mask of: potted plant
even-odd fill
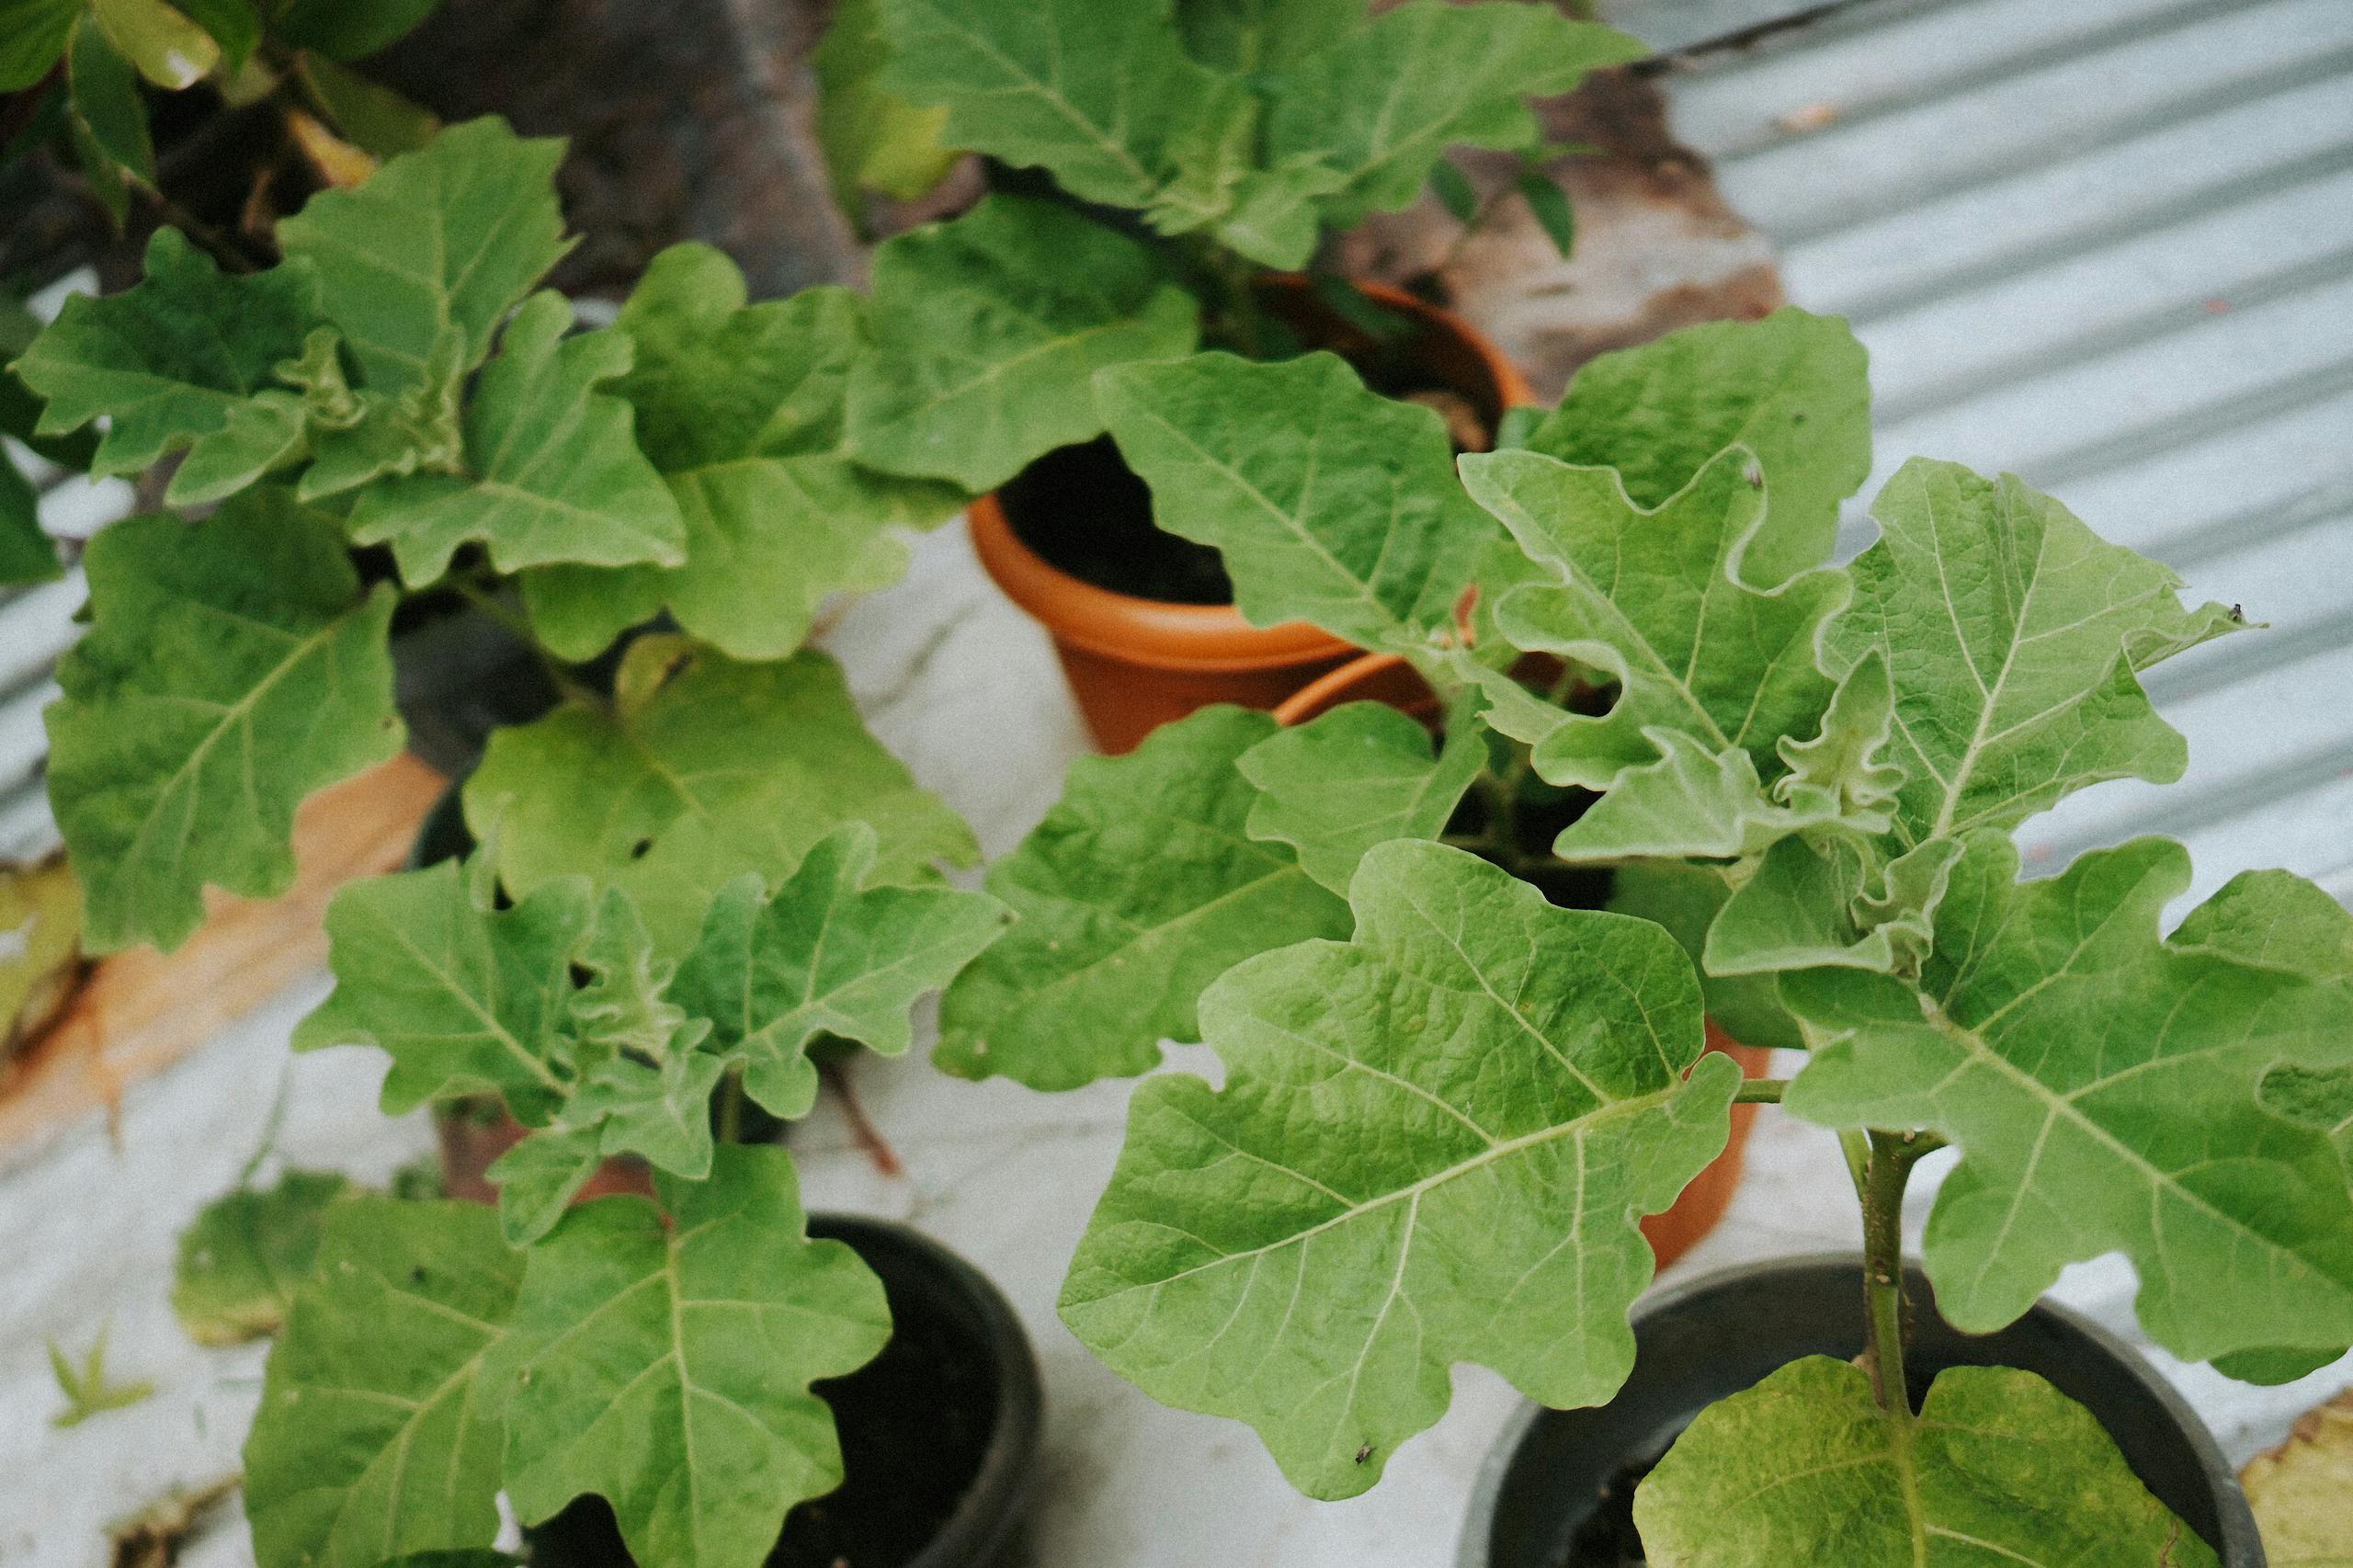
[[[1246,1420],[1302,1491],[1350,1496],[1445,1408],[1451,1364],[1478,1360],[1552,1408],[1606,1404],[1638,1364],[1628,1312],[1654,1274],[1637,1220],[1665,1209],[1724,1147],[1734,1105],[1768,1101],[1840,1137],[1862,1204],[1865,1256],[1841,1263],[1847,1310],[1789,1329],[1718,1303],[1659,1334],[1745,1381],[1646,1388],[1601,1464],[1534,1471],[1512,1494],[1554,1498],[1519,1556],[1473,1540],[1465,1562],[1552,1562],[1601,1489],[1641,1480],[1631,1512],[1651,1562],[2256,1562],[2224,1471],[2200,1467],[2194,1421],[2164,1400],[2076,1401],[2135,1380],[2095,1337],[2036,1328],[2002,1342],[2025,1366],[1973,1367],[1951,1336],[2052,1320],[2036,1301],[2065,1263],[2121,1250],[2140,1269],[2142,1324],[2172,1354],[2265,1381],[2308,1369],[2353,1343],[2353,1202],[2344,1131],[2353,1102],[2353,918],[2313,886],[2279,871],[2241,874],[2164,936],[2159,914],[2190,881],[2179,846],[2145,838],[2025,881],[2009,830],[2078,788],[2111,778],[2177,778],[2184,747],[2141,691],[2141,669],[2243,624],[2234,608],[2182,607],[2171,572],[2111,545],[2023,483],[1915,460],[1878,495],[1879,539],[1848,565],[1829,565],[1838,502],[1867,466],[1860,355],[1837,326],[1790,314],[1616,359],[1518,449],[1461,458],[1466,491],[1495,525],[1472,551],[1428,460],[1370,440],[1347,472],[1382,506],[1232,507],[1228,554],[1260,601],[1400,657],[1438,702],[1444,744],[1389,707],[1352,702],[1296,727],[1223,709],[1167,727],[1129,758],[1079,764],[1063,802],[989,883],[1024,919],[952,988],[942,1010],[946,1063],[1055,1085],[1151,1066],[1159,1037],[1205,1040],[1224,1062],[1223,1085],[1165,1074],[1136,1091],[1124,1151],[1064,1282],[1063,1319],[1106,1363],[1165,1403]],[[1586,793],[1547,858],[1610,872],[1609,909],[1558,907],[1492,830],[1519,801],[1503,796],[1470,831],[1453,810],[1504,742],[1542,785]],[[1118,371],[1228,429],[1207,447],[1268,493],[1317,454],[1276,432],[1269,367]],[[1928,1221],[1923,1267],[1936,1299],[1908,1302],[1896,1221],[1914,1165],[1938,1148],[1958,1151]],[[1808,1051],[1790,1079],[1750,1081],[1703,1048],[1711,1014],[1741,1038]],[[1180,376],[1214,374],[1220,396],[1183,397]],[[1330,454],[1354,411],[1323,404]],[[1528,659],[1561,673],[1531,691]]]
[[[809,1242],[788,1155],[745,1139],[752,1118],[805,1115],[817,1084],[809,1048],[905,1050],[908,1007],[997,934],[995,902],[945,886],[936,863],[972,858],[970,831],[865,732],[833,662],[801,645],[824,597],[889,580],[904,556],[892,526],[946,517],[952,493],[860,469],[839,449],[846,372],[863,342],[863,301],[839,288],[749,306],[733,264],[702,245],[663,252],[608,328],[575,334],[569,302],[533,287],[566,247],[551,179],[562,150],[484,119],[457,127],[279,225],[277,266],[231,276],[171,229],[150,244],[146,280],[119,296],[74,300],[14,361],[53,437],[102,419],[92,471],[131,474],[172,460],[164,511],[111,525],[87,549],[92,628],[61,665],[49,783],[101,948],[182,939],[200,918],[206,885],[264,895],[285,885],[294,803],[401,745],[390,628],[451,604],[491,617],[538,665],[545,712],[494,733],[464,792],[478,853],[343,889],[327,917],[337,990],[301,1029],[298,1044],[375,1043],[390,1054],[388,1110],[489,1097],[520,1135],[492,1170],[500,1207],[349,1196],[325,1209],[309,1281],[294,1292],[248,1453],[247,1501],[264,1563],[351,1562],[491,1544],[502,1486],[529,1522],[595,1536],[574,1496],[604,1496],[624,1550],[658,1563],[756,1563],[784,1540],[813,1562],[886,1547],[911,1562],[987,1562],[1016,1514],[1037,1416],[1034,1361],[1002,1299],[964,1265],[900,1228],[821,1217]],[[916,1419],[932,1440],[927,1482],[895,1459],[835,1496],[843,1447],[892,1453]],[[621,1159],[647,1195],[572,1201]],[[599,1381],[637,1352],[626,1387]]]
[[[1275,360],[1316,345],[1341,349],[1381,391],[1443,406],[1465,446],[1484,445],[1506,408],[1528,399],[1517,372],[1456,319],[1397,290],[1300,276],[1325,232],[1415,200],[1450,143],[1541,151],[1526,97],[1566,91],[1589,71],[1641,53],[1631,39],[1540,6],[1415,0],[1370,18],[1358,4],[1246,8],[1189,4],[1010,7],[977,0],[882,0],[878,18],[857,12],[886,62],[856,82],[892,102],[945,114],[937,136],[1017,171],[964,217],[891,239],[874,256],[875,355],[852,376],[848,449],[871,466],[940,478],[981,497],[970,514],[983,563],[1052,633],[1084,713],[1106,749],[1124,752],[1157,722],[1221,698],[1266,708],[1347,654],[1330,635],[1233,601],[1218,552],[1183,506],[1131,472],[1132,452],[1101,439],[1115,422],[1089,378],[1106,367],[1181,358],[1205,346]]]

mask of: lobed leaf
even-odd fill
[[[1896,827],[1904,842],[2014,825],[2087,784],[2130,776],[2161,783],[2178,778],[2187,761],[2184,742],[2153,710],[2135,676],[2159,660],[2235,629],[2239,623],[2219,604],[2185,611],[2176,574],[2127,550],[2105,543],[2057,503],[2010,477],[1988,482],[1958,466],[1914,459],[1891,480],[1872,505],[1882,536],[1852,563],[1853,600],[1824,634],[1825,660],[1839,674],[1877,651],[1896,676],[1893,758],[1904,768]]]
[[[2092,1414],[2030,1372],[1998,1367],[1951,1367],[1938,1375],[1917,1416],[1892,1417],[1876,1404],[1862,1369],[1822,1356],[1785,1365],[1756,1385],[1703,1410],[1635,1494],[1634,1516],[1649,1562],[1662,1568],[1777,1568],[1795,1562],[1908,1563],[1917,1568],[1974,1568],[1995,1562],[2060,1568],[2096,1562],[2107,1568],[2211,1568],[2217,1555],[2144,1488]]]
[[[381,1100],[388,1116],[467,1094],[495,1093],[525,1125],[543,1125],[568,1092],[572,964],[591,929],[596,905],[584,878],[550,879],[522,892],[512,908],[493,909],[468,890],[470,867],[445,860],[424,869],[353,881],[337,890],[324,916],[335,989],[296,1027],[291,1043],[298,1052],[345,1044],[375,1045],[392,1058]]]
[[[1219,352],[1160,363],[1122,366],[1098,374],[1096,403],[1129,465],[1152,487],[1155,518],[1164,528],[1221,550],[1236,585],[1236,607],[1254,626],[1303,619],[1364,647],[1415,646],[1448,627],[1480,551],[1497,535],[1493,522],[1462,493],[1445,423],[1433,410],[1378,396],[1336,355],[1318,353],[1279,363],[1255,363]]]
[[[1184,52],[1166,0],[1105,6],[1090,0],[1040,0],[1011,9],[986,0],[881,0],[881,24],[891,51],[878,82],[900,98],[946,110],[945,140],[1017,166],[1044,166],[1063,188],[1082,200],[1131,209],[1164,209],[1175,227],[1190,227],[1222,210],[1222,188],[1236,172],[1256,109],[1238,80],[1199,65]]]
[[[882,1348],[892,1325],[881,1282],[844,1243],[808,1240],[790,1157],[777,1147],[731,1144],[719,1149],[708,1181],[656,1176],[662,1208],[635,1198],[605,1199],[573,1210],[530,1253],[503,1360],[517,1375],[506,1421],[506,1486],[517,1514],[529,1524],[546,1520],[584,1492],[610,1501],[624,1540],[637,1561],[718,1568],[756,1568],[770,1552],[790,1506],[837,1486],[843,1474],[832,1413],[808,1385],[853,1371]],[[676,1465],[647,1462],[652,1455],[679,1456]]]
[[[448,128],[420,150],[390,160],[356,189],[324,191],[278,227],[278,244],[286,257],[314,264],[325,314],[349,346],[369,388],[389,396],[431,378],[447,363],[461,374],[483,361],[497,325],[568,250],[552,178],[564,149],[557,139],[517,139],[503,119],[487,117]],[[294,41],[302,41],[301,17],[318,11],[323,28],[329,0],[309,0],[278,17],[278,28]],[[346,57],[335,40],[317,43],[330,56]]]
[[[1065,1324],[1114,1369],[1165,1403],[1241,1418],[1254,1426],[1293,1483],[1313,1496],[1349,1496],[1373,1484],[1396,1445],[1439,1416],[1456,1360],[1490,1365],[1533,1398],[1556,1406],[1598,1403],[1616,1391],[1633,1361],[1626,1312],[1654,1272],[1637,1218],[1663,1210],[1724,1143],[1737,1067],[1704,1049],[1700,993],[1687,959],[1656,926],[1601,912],[1560,910],[1506,872],[1445,846],[1399,840],[1368,852],[1351,886],[1354,939],[1300,943],[1236,964],[1201,996],[1203,1030],[1227,1068],[1223,1089],[1181,1074],[1151,1078],[1132,1098],[1126,1147],[1074,1259],[1059,1304]]]
[[[1219,704],[1158,728],[1127,756],[1081,759],[1071,766],[1063,797],[1017,848],[991,867],[984,886],[1017,916],[1016,924],[952,983],[942,1001],[937,1064],[949,1073],[976,1079],[1001,1073],[1036,1089],[1061,1089],[1152,1068],[1163,1040],[1196,1038],[1195,999],[1215,976],[1240,959],[1313,936],[1336,935],[1346,928],[1346,907],[1310,876],[1288,846],[1253,837],[1248,824],[1260,793],[1235,766],[1240,756],[1276,733],[1273,720],[1260,713]]]
[[[1634,504],[1614,470],[1576,467],[1521,449],[1466,456],[1460,466],[1471,495],[1503,520],[1526,552],[1556,578],[1513,587],[1498,608],[1498,622],[1514,647],[1554,653],[1606,672],[1620,687],[1613,707],[1598,718],[1561,714],[1533,744],[1535,770],[1550,781],[1611,790],[1660,789],[1674,797],[1703,790],[1719,798],[1780,769],[1779,739],[1813,731],[1834,690],[1814,653],[1824,619],[1845,601],[1848,585],[1837,570],[1818,567],[1779,581],[1751,577],[1752,561],[1796,526],[1770,508],[1754,455],[1735,445],[1716,455],[1681,489],[1653,511]],[[1683,806],[1672,799],[1656,815],[1669,822]],[[1673,844],[1656,843],[1643,852],[1677,853]],[[1711,855],[1719,838],[1702,835]]]
[[[1784,307],[1759,321],[1707,323],[1677,330],[1650,343],[1598,356],[1579,369],[1556,408],[1526,435],[1527,449],[1574,465],[1615,467],[1637,506],[1661,507],[1725,448],[1738,444],[1753,452],[1764,479],[1776,526],[1751,543],[1747,564],[1754,581],[1775,583],[1820,564],[1830,554],[1840,504],[1861,485],[1870,468],[1870,400],[1866,353],[1843,320]]]
[[[313,790],[389,757],[402,746],[386,635],[394,596],[384,586],[363,594],[335,524],[267,487],[239,495],[202,524],[157,514],[122,520],[94,537],[85,552],[94,625],[58,665],[63,698],[47,710],[51,801],[85,891],[87,946],[100,953],[142,941],[175,946],[199,924],[206,883],[256,897],[281,893],[295,875],[289,840],[296,804]]]
[[[519,895],[561,877],[583,875],[630,892],[663,956],[678,957],[695,941],[709,898],[746,869],[780,880],[829,829],[852,819],[872,824],[878,835],[877,876],[892,881],[920,880],[937,861],[969,865],[978,855],[969,829],[865,731],[835,664],[814,651],[771,664],[741,663],[681,638],[639,636],[621,658],[612,706],[571,702],[532,724],[497,731],[464,791],[466,815],[478,835],[497,822],[496,863],[503,882]]]
[[[0,585],[13,585],[55,579],[63,574],[54,545],[40,524],[37,494],[11,459],[0,452]]]
[[[2245,889],[2160,941],[2159,912],[2189,884],[2188,855],[2171,840],[2145,839],[2084,856],[2058,878],[2018,884],[2017,849],[1998,832],[1971,835],[1935,915],[1935,944],[1916,985],[1854,971],[1814,969],[1782,976],[1782,1001],[1804,1024],[1813,1052],[1783,1101],[1792,1114],[1825,1126],[1915,1126],[1940,1132],[1962,1151],[1928,1218],[1923,1256],[1945,1316],[1965,1331],[1988,1331],[2021,1314],[2070,1262],[2121,1249],[2140,1274],[2139,1318],[2153,1339],[2184,1358],[2353,1344],[2353,1196],[2325,1133],[2264,1108],[2256,1089],[2277,1064],[2322,1069],[2348,1066],[2345,959],[2308,970],[2236,957],[2243,943],[2343,955],[2353,918],[2322,895],[2284,897],[2290,878]]]
[[[843,452],[844,403],[851,366],[865,348],[863,301],[847,289],[812,288],[788,300],[748,306],[742,272],[719,250],[682,244],[655,256],[616,323],[635,347],[634,363],[610,390],[635,408],[637,443],[666,482],[684,523],[684,564],[672,567],[550,567],[525,574],[521,589],[534,626],[561,657],[586,660],[666,606],[682,629],[740,659],[782,658],[804,641],[818,608],[830,595],[884,586],[903,572],[907,556],[893,526],[928,527],[953,514],[963,497],[950,486],[883,475],[854,465]]]
[[[910,231],[878,247],[872,266],[872,349],[851,371],[847,398],[847,451],[856,460],[888,472],[949,479],[973,494],[992,489],[1052,448],[1089,439],[1105,428],[1089,378],[1105,366],[1186,355],[1199,339],[1199,306],[1149,246],[1054,202],[995,194],[953,222]]]
[[[1344,897],[1362,857],[1379,844],[1400,838],[1428,839],[1438,836],[1488,757],[1477,729],[1461,723],[1451,728],[1434,756],[1431,735],[1411,717],[1381,702],[1349,702],[1301,726],[1279,730],[1242,754],[1236,766],[1257,794],[1245,824],[1253,838],[1288,843],[1297,852],[1302,869],[1323,886]]]
[[[1346,38],[1365,20],[1364,0],[1178,0],[1175,16],[1188,53],[1208,66],[1239,74],[1279,72]]]
[[[246,277],[226,276],[176,229],[163,228],[148,243],[142,283],[107,298],[76,295],[14,364],[24,383],[49,402],[37,428],[42,436],[63,436],[98,420],[105,427],[89,469],[98,474],[138,473],[179,449],[188,453],[166,494],[174,504],[208,503],[244,488],[302,452],[303,424],[301,402],[276,380],[278,364],[301,357],[309,333],[323,324],[317,276],[305,265],[284,266]]]
[[[561,295],[548,290],[528,300],[505,330],[499,356],[484,369],[462,415],[465,475],[418,472],[382,479],[361,492],[351,514],[351,535],[360,544],[389,544],[410,587],[438,581],[460,545],[479,540],[502,574],[562,562],[611,566],[644,562],[674,566],[685,561],[686,530],[676,501],[634,443],[630,405],[595,389],[629,370],[633,347],[627,335],[610,330],[564,339],[573,320],[572,305]]]
[[[1274,165],[1300,156],[1315,156],[1346,177],[1347,184],[1323,204],[1324,220],[1343,227],[1373,211],[1402,208],[1415,199],[1447,146],[1533,147],[1542,140],[1526,98],[1565,94],[1596,69],[1640,58],[1647,51],[1637,40],[1598,25],[1573,22],[1552,9],[1499,3],[1453,6],[1443,0],[1407,0],[1328,45],[1286,63],[1266,127],[1267,161]]]
[[[771,898],[764,898],[756,877],[745,876],[727,884],[710,904],[699,941],[682,964],[672,994],[688,1009],[716,1025],[710,1049],[745,1062],[745,1088],[770,1114],[789,1119],[805,1116],[814,1103],[818,1079],[806,1048],[820,1034],[853,1040],[887,1055],[904,1054],[913,1040],[909,1011],[919,995],[945,985],[997,936],[1009,917],[995,898],[948,887],[870,886],[877,836],[868,824],[850,821],[820,838]]]
[[[411,1552],[489,1546],[498,1530],[501,1384],[484,1370],[488,1355],[502,1340],[523,1271],[523,1257],[501,1244],[490,1210],[460,1202],[415,1202],[360,1195],[330,1208],[312,1276],[295,1293],[285,1330],[267,1362],[260,1409],[244,1451],[245,1505],[259,1568],[369,1568]]]

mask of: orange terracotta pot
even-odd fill
[[[1088,729],[1106,753],[1124,754],[1158,725],[1216,701],[1267,710],[1355,655],[1352,646],[1306,623],[1255,628],[1233,607],[1176,604],[1112,592],[1064,573],[1030,550],[1016,534],[996,494],[975,501],[967,513],[973,542],[983,567],[1012,600],[1048,629]],[[1454,315],[1383,284],[1358,285],[1373,301],[1423,324],[1415,349],[1438,381],[1471,400],[1491,417],[1535,400],[1524,378],[1495,347]],[[1343,354],[1357,347],[1352,331],[1315,302],[1304,279],[1287,276],[1266,280],[1279,308]]]
[[[1721,1220],[1743,1175],[1745,1149],[1757,1108],[1754,1104],[1734,1104],[1730,1112],[1730,1137],[1724,1151],[1688,1184],[1671,1208],[1640,1221],[1660,1268],[1665,1267],[1710,1233]],[[1286,727],[1304,723],[1346,702],[1367,699],[1386,703],[1427,724],[1436,723],[1439,706],[1426,682],[1400,657],[1390,654],[1365,654],[1319,677],[1274,709],[1274,717]],[[1730,1054],[1747,1078],[1767,1076],[1770,1052],[1733,1041],[1709,1020],[1706,1025],[1707,1049]]]

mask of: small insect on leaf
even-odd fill
[[[1560,187],[1540,173],[1523,173],[1516,183],[1518,191],[1564,261],[1572,256],[1575,235],[1574,217],[1567,198]]]
[[[1373,1444],[1366,1443],[1358,1448],[1354,1456],[1354,1462],[1359,1466],[1365,1463],[1374,1451]]]

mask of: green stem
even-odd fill
[[[1744,1080],[1735,1094],[1733,1103],[1780,1104],[1789,1081],[1783,1080],[1759,1079],[1756,1080]]]
[[[733,1143],[741,1142],[745,1093],[741,1067],[730,1067],[720,1085],[715,1136],[721,1142]]]
[[[1864,1290],[1870,1339],[1862,1359],[1879,1405],[1893,1420],[1908,1425],[1912,1415],[1904,1379],[1904,1337],[1907,1304],[1904,1293],[1902,1252],[1902,1199],[1914,1164],[1941,1142],[1931,1135],[1872,1131],[1868,1136],[1860,1181],[1864,1233]]]

